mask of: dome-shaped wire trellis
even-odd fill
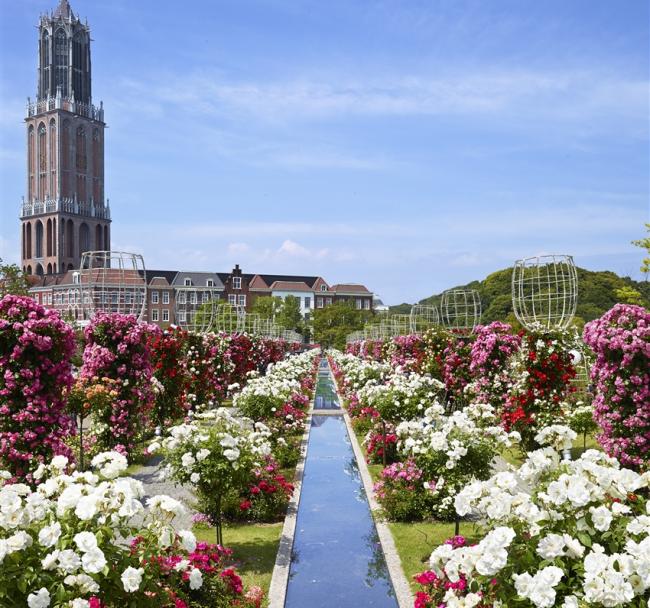
[[[512,299],[515,316],[523,326],[529,329],[540,326],[547,329],[563,329],[569,326],[575,314],[578,294],[578,282],[576,269],[572,256],[566,255],[545,255],[521,259],[515,263],[512,276]]]
[[[477,290],[471,289],[454,289],[443,292],[440,305],[440,315],[442,323],[446,328],[454,332],[464,334],[470,334],[480,322],[482,313],[480,295]]]
[[[392,322],[391,333],[393,337],[397,336],[406,335],[410,332],[410,321],[411,323],[410,315],[400,314],[396,314],[391,317]]]
[[[207,333],[214,330],[217,309],[219,305],[219,292],[214,289],[207,287],[182,286],[175,289],[174,307],[176,323],[185,330],[197,333]]]
[[[127,314],[136,316],[139,321],[143,320],[145,314],[147,289],[145,267],[143,256],[134,253],[115,251],[90,251],[82,253],[81,266],[77,274],[72,276],[74,281],[78,282],[85,319],[90,319],[99,312]]]
[[[419,304],[412,306],[410,314],[410,334],[417,334],[422,333],[426,330],[439,324],[440,320],[438,310],[435,305],[426,305]]]
[[[242,322],[242,315],[238,307],[227,303],[220,303],[217,307],[215,314],[215,318],[214,331],[228,333],[237,333],[245,320]]]

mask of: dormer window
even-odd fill
[[[232,283],[233,289],[241,289],[242,284],[242,280],[241,277],[233,277],[232,279]]]
[[[323,284],[321,286],[321,292],[323,292],[327,291],[327,285]]]
[[[78,272],[74,272],[72,276],[73,282],[73,284],[79,284],[80,282],[80,273]]]
[[[184,281],[184,286],[191,286],[192,284],[192,282],[190,278],[185,278]]]
[[[207,279],[206,282],[206,286],[209,287],[214,287],[214,283],[213,279]]]

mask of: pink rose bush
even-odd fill
[[[616,457],[627,466],[643,470],[648,470],[650,458],[650,311],[640,306],[617,304],[602,317],[587,324],[584,330],[584,340],[596,353],[596,360],[592,370],[592,377],[596,387],[596,397],[594,401],[594,418],[603,429],[598,440],[608,454]]]
[[[85,330],[86,345],[83,356],[82,379],[96,383],[107,377],[118,385],[113,387],[116,393],[115,398],[106,407],[92,413],[96,423],[95,430],[102,446],[128,454],[134,449],[137,432],[150,427],[149,414],[153,407],[155,398],[151,381],[153,371],[151,358],[149,334],[160,331],[157,327],[139,323],[134,316],[114,313],[98,313]]]
[[[471,345],[471,357],[469,370],[473,379],[467,388],[470,399],[482,403],[488,403],[500,409],[506,401],[510,383],[507,369],[508,361],[519,350],[521,343],[521,336],[512,333],[512,327],[508,324],[496,321],[487,325],[480,325],[475,327],[475,339]]]
[[[8,469],[13,477],[31,480],[31,474],[39,464],[57,454],[69,455],[69,450],[63,440],[74,431],[73,422],[65,413],[65,393],[73,382],[71,360],[75,347],[74,334],[71,327],[61,320],[57,312],[45,309],[30,298],[11,295],[6,295],[0,302],[0,465]]]

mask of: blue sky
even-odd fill
[[[247,271],[321,274],[330,282],[362,281],[389,303],[412,301],[510,265],[515,259],[541,253],[572,253],[579,265],[639,277],[641,252],[629,243],[643,235],[643,223],[649,221],[649,10],[647,0],[443,1],[257,0],[162,2],[158,0],[71,0],[73,10],[89,20],[93,37],[93,93],[95,104],[103,99],[108,130],[106,140],[106,192],[113,212],[113,248],[143,252],[148,267],[227,271],[237,262]],[[55,6],[57,0],[0,0],[0,257],[18,262],[18,207],[25,188],[24,109],[26,96],[35,96],[38,14]]]

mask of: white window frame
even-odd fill
[[[322,284],[320,288],[321,293],[322,292],[326,292],[327,290],[327,285],[323,284]]]
[[[244,294],[240,294],[238,297],[238,305],[241,306],[246,306],[246,295]]]
[[[361,298],[356,298],[355,305],[357,310],[362,310],[363,308],[363,299]]]
[[[304,299],[304,308],[308,310],[311,309],[311,296],[305,296]]]
[[[236,306],[237,299],[237,295],[235,294],[229,294],[228,297],[228,303],[233,306]]]
[[[331,297],[327,297],[326,299],[325,297],[325,306],[328,306],[332,304],[332,299]]]
[[[159,291],[155,290],[151,292],[151,303],[154,304],[159,304],[160,298],[160,296]]]
[[[170,295],[169,291],[166,290],[162,292],[162,303],[165,304],[169,304],[170,302]]]
[[[323,297],[320,297],[316,298],[316,307],[320,309],[323,308],[324,304],[324,299]]]
[[[191,291],[190,294],[190,304],[195,305],[198,303],[197,294],[197,292],[195,291]]]
[[[207,279],[206,282],[206,286],[209,287],[214,287],[214,280],[212,279]]]
[[[210,295],[208,291],[204,291],[203,293],[202,291],[202,303],[207,303],[209,300],[209,295]]]
[[[151,321],[154,322],[158,322],[159,320],[159,310],[157,309],[151,309]]]
[[[178,322],[181,323],[185,323],[186,321],[186,312],[184,311],[178,311]]]
[[[364,308],[365,310],[369,310],[370,308],[370,301],[367,297],[364,301]]]
[[[168,309],[163,309],[162,312],[162,321],[165,322],[169,322],[170,318]]]
[[[192,286],[192,282],[190,278],[185,278],[184,281],[184,286],[189,287],[187,286]]]
[[[232,278],[232,288],[235,289],[240,290],[242,287],[242,278],[237,276]]]

